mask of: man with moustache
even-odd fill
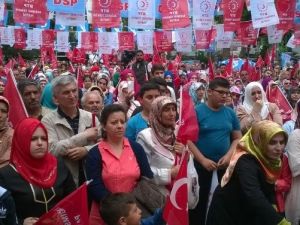
[[[53,99],[58,108],[45,116],[42,121],[48,131],[49,149],[54,156],[62,156],[67,167],[69,168],[74,180],[77,185],[81,184],[85,181],[85,177],[83,169],[83,162],[88,152],[97,141],[99,134],[98,132],[99,128],[99,122],[96,118],[96,127],[93,127],[92,113],[78,108],[78,89],[76,80],[73,76],[67,75],[55,77],[52,82]]]
[[[149,76],[147,68],[147,64],[144,60],[144,54],[142,50],[138,50],[136,53],[136,62],[132,65],[132,69],[134,72],[135,77],[139,85],[142,86],[149,78]]]
[[[103,98],[98,92],[94,91],[87,91],[83,96],[81,99],[81,104],[84,110],[95,114],[100,121],[100,116],[103,108],[104,106],[104,100]]]

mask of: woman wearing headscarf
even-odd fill
[[[293,225],[298,225],[300,222],[300,166],[300,102],[296,103],[297,113],[297,118],[295,124],[295,130],[289,135],[289,139],[286,147],[288,158],[290,168],[292,175],[292,183],[290,191],[286,197],[285,208],[286,215],[287,219],[291,221]]]
[[[13,129],[9,126],[8,119],[9,108],[9,104],[8,100],[4,97],[0,95],[0,168],[3,167],[9,163],[10,154],[11,150],[11,145],[13,134]]]
[[[206,225],[291,225],[277,210],[275,194],[275,183],[281,171],[282,165],[281,160],[281,156],[285,147],[288,138],[286,134],[279,125],[271,121],[265,120],[254,124],[250,129],[243,137],[238,144],[220,184],[215,190],[208,214]]]
[[[265,120],[270,120],[279,124],[279,125],[283,125],[282,117],[279,109],[277,105],[273,103],[268,102],[265,93],[261,84],[257,82],[251,82],[246,86],[245,91],[245,97],[242,105],[238,107],[236,112],[238,117],[240,121],[241,129],[243,133],[247,132],[254,122]]]
[[[177,142],[176,141],[175,131],[176,113],[176,103],[171,97],[162,96],[157,98],[152,102],[152,106],[149,119],[150,127],[140,132],[137,137],[137,142],[142,145],[145,151],[151,168],[154,175],[154,180],[159,186],[162,192],[164,193],[168,190],[170,190],[172,182],[176,176],[178,172],[179,167],[176,163],[176,153],[179,152],[180,154],[183,149],[183,145]]]
[[[200,82],[192,82],[190,87],[189,90],[189,94],[192,98],[194,105],[196,106],[201,103],[204,103],[205,101],[205,90],[206,88],[204,84]]]
[[[45,112],[50,112],[56,109],[57,107],[57,106],[53,101],[52,84],[53,83],[47,83],[42,92],[41,99],[41,104],[44,109],[48,111]]]
[[[15,201],[17,216],[20,224],[33,225],[38,219],[38,218],[47,212],[61,200],[75,189],[75,185],[71,175],[61,159],[57,159],[48,152],[48,140],[47,131],[43,124],[36,119],[28,118],[20,122],[16,128],[13,137],[11,151],[10,164],[0,169],[0,185],[9,191],[12,195]]]

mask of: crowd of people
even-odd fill
[[[224,65],[216,66],[213,79],[209,73],[205,63],[184,64],[179,62],[175,68],[168,59],[161,59],[161,63],[146,62],[142,51],[138,50],[133,61],[126,65],[114,61],[105,65],[100,61],[89,62],[85,65],[73,64],[64,61],[59,63],[58,68],[53,68],[49,65],[43,65],[34,76],[28,77],[34,66],[31,62],[25,66],[13,65],[12,72],[17,83],[17,87],[29,117],[12,128],[8,115],[12,104],[2,95],[10,91],[6,90],[7,76],[4,67],[0,66],[0,206],[3,212],[0,218],[0,224],[14,224],[32,225],[56,204],[86,181],[92,180],[88,186],[89,208],[89,224],[126,225],[150,224],[157,225],[167,223],[162,218],[162,208],[149,218],[141,218],[141,211],[137,206],[132,193],[142,177],[152,180],[163,195],[169,195],[180,167],[178,158],[187,150],[191,153],[199,184],[198,203],[189,209],[189,225],[262,225],[300,225],[300,69],[292,66],[281,68],[279,64],[259,68],[260,78],[252,81],[248,70],[234,71],[228,75]],[[181,100],[180,87],[186,87],[194,105],[199,128],[197,141],[188,141],[186,145],[177,140],[178,122]],[[266,90],[277,86],[294,109],[289,119],[283,116],[280,106],[267,100]],[[211,199],[213,174],[217,174],[218,184]],[[147,196],[150,202],[152,196]]]

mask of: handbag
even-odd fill
[[[132,192],[132,194],[136,199],[138,206],[142,209],[143,215],[143,216],[147,214],[150,215],[154,213],[157,208],[161,208],[164,206],[166,199],[167,193],[163,193],[162,191],[157,184],[154,183],[153,179],[150,179],[146,177],[142,176],[137,185]]]

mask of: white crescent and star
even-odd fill
[[[181,186],[186,185],[187,185],[188,181],[188,178],[182,178],[178,180],[174,183],[172,190],[170,194],[170,200],[173,206],[179,210],[182,210],[182,207],[181,209],[177,203],[176,198],[176,196],[177,192]]]

